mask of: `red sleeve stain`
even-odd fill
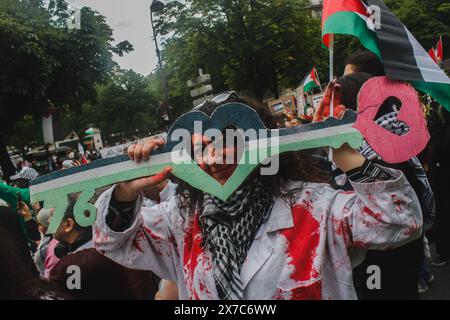
[[[364,207],[363,209],[364,213],[368,214],[369,215],[378,221],[382,221],[382,213],[380,212],[381,213],[376,213],[372,211],[372,210],[367,207]]]
[[[403,206],[405,206],[406,202],[400,199],[399,200],[396,194],[392,194],[391,197],[396,207],[396,212],[399,213],[403,211]]]
[[[174,249],[178,256],[179,255],[178,248],[175,237],[171,235],[166,239],[163,237],[154,232],[152,229],[147,227],[148,226],[143,225],[143,228],[152,240],[153,246],[158,254],[163,255],[164,251],[168,255],[170,255],[170,247],[171,245]],[[158,221],[153,225],[156,225],[162,221],[162,219]],[[170,245],[169,247],[168,245],[169,243]]]
[[[345,206],[344,205],[343,212],[345,216],[347,214],[350,213],[350,211],[349,207]]]
[[[172,235],[170,236],[169,236],[168,240],[170,244],[174,247],[176,253],[179,257],[179,252],[175,237]]]
[[[100,229],[96,228],[94,228],[94,238],[97,239],[100,237],[100,233],[101,233]]]
[[[99,245],[103,244],[109,241],[109,237],[108,235],[104,233],[100,230],[96,228],[94,228],[94,236],[93,238],[94,244]]]
[[[418,229],[417,221],[414,219],[412,219],[412,225],[405,230],[404,235],[407,236],[411,236],[417,232],[419,228]]]
[[[332,218],[331,221],[333,223],[333,227],[334,231],[337,236],[342,236],[347,247],[351,247],[351,242],[349,238],[350,232],[350,230],[346,230],[349,228],[347,228],[343,219],[340,219]],[[334,245],[338,244],[334,240],[333,245]]]
[[[366,217],[362,217],[361,223],[367,228],[375,228],[381,225],[382,223],[382,219],[381,221],[382,213],[374,213],[373,211],[366,207],[364,207],[363,210],[364,214],[367,214],[371,216],[375,220],[370,219],[366,219]]]
[[[140,243],[145,237],[145,236],[142,230],[138,231],[135,237],[132,242],[133,247],[137,250],[142,253],[144,253],[144,251],[141,246]]]
[[[149,236],[152,239],[153,247],[155,250],[159,255],[163,255],[162,246],[163,246],[165,241],[161,236],[157,234],[149,228],[144,225],[143,228],[145,231]]]
[[[369,201],[374,202],[372,203],[376,203],[376,201],[374,197],[370,192],[367,196]]]
[[[163,220],[163,218],[161,217],[157,218],[153,223],[153,225],[158,226]]]
[[[280,231],[287,241],[288,245],[286,254],[290,259],[289,263],[294,269],[290,278],[297,282],[310,280],[319,277],[319,273],[314,266],[314,259],[317,255],[317,248],[319,244],[320,236],[320,223],[311,215],[310,206],[301,205],[297,205],[291,208],[294,221],[294,227]],[[321,285],[300,288],[301,294],[296,294],[296,292],[292,292],[292,297],[308,296],[321,297]]]
[[[354,240],[356,241],[353,241],[353,247],[356,248],[367,249],[369,248],[369,244],[366,242],[358,240]]]

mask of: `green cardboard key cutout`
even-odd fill
[[[354,149],[362,145],[363,136],[354,126],[357,117],[353,111],[346,111],[342,119],[329,118],[322,122],[287,129],[271,130],[265,127],[255,110],[242,103],[228,103],[220,106],[209,116],[200,111],[191,111],[180,117],[169,130],[165,146],[153,152],[149,161],[138,163],[130,160],[125,156],[103,159],[81,166],[43,176],[34,181],[30,188],[32,201],[44,201],[44,207],[56,209],[49,228],[49,233],[54,233],[60,224],[68,204],[68,195],[81,193],[74,207],[74,215],[79,225],[86,226],[93,224],[96,217],[96,208],[88,202],[94,195],[97,189],[117,183],[156,174],[169,165],[173,168],[172,174],[194,187],[217,197],[225,201],[246,179],[258,167],[263,175],[277,174],[277,155],[287,152],[324,147],[338,148],[347,142]],[[198,162],[197,152],[218,152],[229,145],[227,143],[238,144],[235,170],[227,180],[219,182],[200,168],[203,164]],[[208,137],[213,143],[213,148],[197,148],[192,138],[196,134]]]
[[[167,166],[173,166],[172,174],[196,188],[225,200],[240,186],[251,173],[263,163],[273,162],[262,169],[269,175],[271,169],[276,169],[276,156],[281,153],[328,146],[337,148],[346,142],[355,149],[362,144],[362,135],[351,126],[356,120],[356,114],[348,111],[342,120],[331,118],[324,122],[307,125],[295,128],[272,130],[266,128],[256,112],[248,106],[240,103],[228,103],[217,108],[210,117],[199,111],[188,112],[179,118],[169,130],[165,146],[154,151],[149,162],[136,163],[123,156],[98,160],[89,164],[46,175],[35,180],[30,188],[32,201],[44,201],[44,207],[55,208],[55,212],[49,227],[49,233],[54,233],[61,221],[68,204],[68,195],[81,193],[74,207],[74,215],[77,223],[83,226],[93,225],[96,217],[96,208],[88,202],[94,195],[97,189],[117,183],[141,177],[154,175]],[[195,161],[195,148],[192,144],[192,136],[195,132],[210,137],[218,151],[228,141],[241,141],[243,145],[239,148],[236,169],[228,180],[221,184],[200,168],[202,164]],[[231,140],[228,134],[233,134]]]

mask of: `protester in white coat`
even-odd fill
[[[195,199],[179,184],[176,196],[151,208],[142,208],[142,193],[168,177],[171,169],[166,168],[159,175],[118,184],[107,191],[97,200],[98,216],[94,228],[94,246],[103,254],[126,267],[152,271],[162,278],[175,281],[178,285],[180,299],[357,299],[352,280],[352,267],[358,264],[367,249],[386,249],[399,246],[420,236],[422,225],[420,206],[415,193],[401,172],[372,164],[346,145],[334,152],[334,161],[351,181],[354,192],[335,191],[328,184],[282,180],[254,174],[225,202],[205,193]],[[205,161],[209,165],[201,167],[220,183],[224,183],[234,171],[235,165],[229,163],[217,164],[213,161]],[[151,141],[143,145],[133,145],[128,151],[129,157],[137,161],[148,160],[150,152],[162,141]],[[210,115],[217,106],[229,101],[208,104],[200,109]],[[192,137],[207,145],[208,141],[203,137]],[[220,156],[225,159],[226,153],[236,150],[224,149]],[[188,193],[189,202],[184,206],[182,199]],[[281,161],[282,170],[288,167]],[[282,181],[277,190],[275,184]]]

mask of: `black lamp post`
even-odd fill
[[[154,26],[153,15],[154,12],[159,12],[163,10],[165,6],[165,4],[161,1],[157,0],[153,0],[150,6],[150,13],[151,23],[156,50],[160,75],[163,91],[165,101],[168,102],[168,91],[166,78],[162,67],[161,55],[160,50],[158,44],[157,37]]]

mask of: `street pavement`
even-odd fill
[[[421,295],[420,300],[450,300],[450,264],[447,265],[442,267],[436,267],[432,266],[433,273],[434,277],[434,281],[429,286],[429,290],[425,293]],[[434,256],[434,246],[431,246],[432,255]]]

